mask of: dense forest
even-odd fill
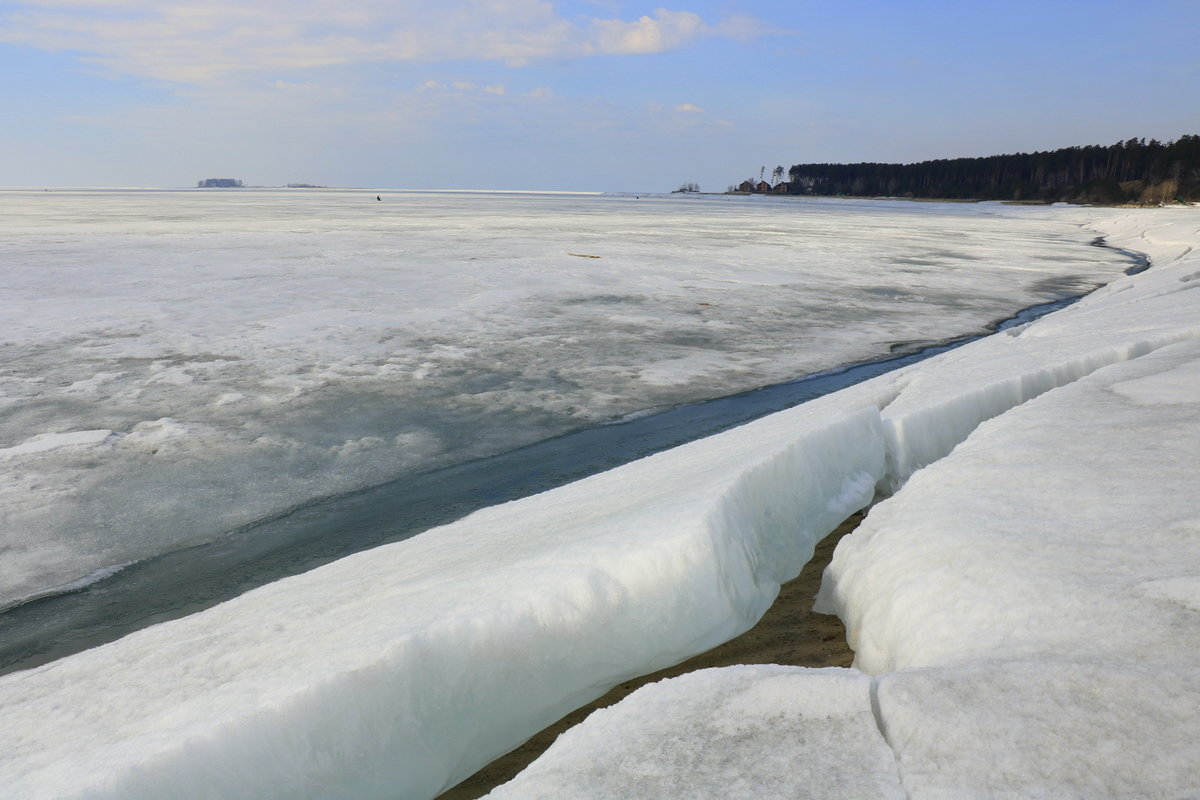
[[[1043,152],[928,161],[914,164],[798,164],[787,170],[790,180],[769,185],[769,192],[813,195],[898,196],[923,198],[972,199],[1120,204],[1125,203],[1168,203],[1178,201],[1200,201],[1200,135],[1186,135],[1173,142],[1132,139],[1109,146],[1083,146]],[[761,179],[750,191],[763,191]],[[777,167],[774,176],[782,177]]]

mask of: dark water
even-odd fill
[[[1097,237],[1089,243],[1093,246],[1105,248],[1118,253],[1130,259],[1133,263],[1123,272],[1127,275],[1134,275],[1145,271],[1150,268],[1151,264],[1149,257],[1142,253],[1115,247],[1107,243],[1105,237]]]
[[[372,547],[404,539],[487,506],[524,497],[747,422],[930,357],[986,335],[979,334],[809,376],[793,381],[698,403],[683,405],[628,421],[580,430],[495,456],[456,465],[336,497],[322,499],[231,532],[214,542],[172,552],[141,562],[79,590],[27,602],[0,615],[0,674],[31,667],[114,639],[151,624],[186,615],[231,598],[250,589]],[[1078,300],[1072,297],[1032,307],[995,326],[995,330],[1022,324]]]

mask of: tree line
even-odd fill
[[[789,182],[776,184],[771,191],[807,195],[900,196],[923,198],[1011,200],[1015,201],[1097,203],[1167,203],[1177,201],[1200,201],[1200,135],[1185,135],[1173,142],[1133,139],[1107,146],[1097,145],[975,158],[942,159],[910,164],[863,163],[847,164],[796,164],[788,170]]]

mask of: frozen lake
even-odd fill
[[[1090,246],[1080,210],[977,205],[720,197],[674,197],[281,190],[202,191],[0,190],[0,280],[5,288],[0,342],[0,608],[121,566],[186,547],[305,503],[514,449],[549,437],[696,400],[726,395],[979,330],[1019,308],[1075,294],[1120,275],[1129,262],[1121,253]]]

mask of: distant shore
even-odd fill
[[[710,196],[732,196],[822,199],[823,200],[848,200],[895,201],[929,203],[944,203],[971,204],[989,202],[997,202],[1003,205],[1044,207],[1059,204],[1077,207],[1112,208],[1135,208],[1139,209],[1160,208],[1197,207],[1196,203],[1148,203],[1103,203],[1099,202],[1079,203],[1057,200],[998,200],[986,198],[937,198],[876,195],[831,195],[772,193],[734,191],[727,192],[670,193],[674,194],[694,194]]]

